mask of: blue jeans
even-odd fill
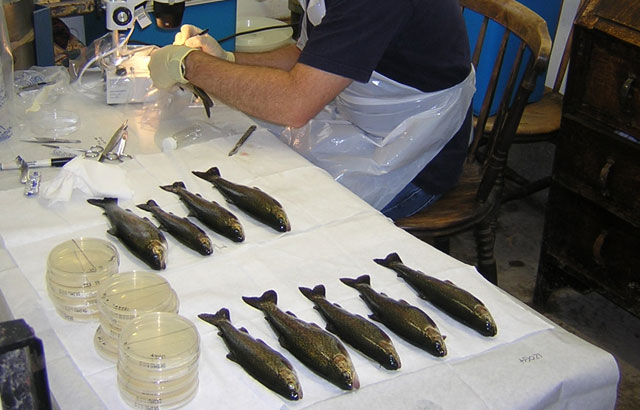
[[[410,183],[380,211],[386,216],[394,220],[413,215],[414,214],[427,207],[441,197],[441,194],[432,194],[428,193],[413,183]]]

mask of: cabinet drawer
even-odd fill
[[[618,136],[605,127],[594,123],[583,117],[566,114],[562,120],[562,126],[557,143],[554,167],[554,179],[569,189],[585,197],[640,229],[640,144]]]
[[[566,94],[567,98],[566,112],[581,112],[616,129],[635,136],[640,135],[640,49],[630,44],[595,30],[590,30],[576,25],[575,30],[576,40],[573,47],[571,61],[572,69],[568,79]]]
[[[640,230],[631,228],[622,221],[597,206],[560,186],[554,185],[550,191],[548,207],[546,215],[545,243],[544,250],[571,270],[576,278],[589,283],[594,283],[609,292],[614,294],[629,306],[635,306],[640,309],[640,270],[636,267],[640,266]]]

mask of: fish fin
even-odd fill
[[[369,318],[375,321],[380,322],[381,322],[379,318],[374,314],[372,314],[368,315]]]
[[[444,279],[444,282],[453,286],[456,286],[455,283],[454,283],[450,280],[446,279],[445,281]]]
[[[304,287],[298,287],[299,291],[307,298],[312,301],[313,293],[312,289]]]
[[[214,314],[208,313],[204,313],[198,314],[199,318],[213,325],[218,325],[216,324],[222,321],[230,321],[230,316],[228,308],[222,308]]]
[[[374,262],[378,263],[378,264],[386,267],[390,267],[393,263],[402,263],[402,261],[397,253],[394,252],[389,254],[383,259],[374,259]]]
[[[193,174],[198,177],[207,181],[211,182],[211,180],[217,178],[215,177],[220,177],[220,173],[218,168],[216,167],[212,167],[205,171],[206,172],[198,171],[192,171],[192,175]]]
[[[265,303],[270,303],[277,304],[277,293],[273,290],[268,290],[263,293],[260,297],[242,297],[243,301],[253,307],[257,309],[261,309],[261,306]]]
[[[336,303],[334,303],[334,307],[335,306],[339,308],[343,308],[342,307],[340,304]]]
[[[240,327],[238,330],[248,334],[249,333],[248,330],[244,327]]]
[[[117,231],[116,229],[112,227],[113,228],[108,229],[107,231],[110,235],[117,236]]]
[[[175,193],[179,192],[180,189],[186,189],[186,188],[185,184],[181,181],[177,181],[170,185],[168,185],[160,186],[160,188],[166,191]]]
[[[226,355],[227,359],[228,359],[236,363],[239,363],[234,354],[230,352]]]
[[[156,207],[158,207],[158,205],[152,198],[145,203],[136,205],[138,208],[146,211],[150,212]]]
[[[404,305],[410,305],[406,300],[402,299],[401,299],[399,300],[398,301],[398,302]]]
[[[440,335],[442,336],[442,340],[445,340],[447,337],[447,335]]]
[[[286,312],[286,313],[291,316],[294,317],[298,318],[297,317],[293,312],[289,311]]]
[[[325,327],[325,329],[329,331],[329,332],[336,333],[336,327],[330,322],[328,322]]]
[[[93,198],[89,198],[91,199],[87,199],[87,202],[91,204],[105,209],[108,204],[113,203],[117,205],[119,199],[115,198],[105,198],[101,199]]]
[[[340,281],[349,286],[357,289],[357,285],[361,284],[365,284],[370,285],[370,276],[368,275],[362,275],[355,279],[345,278],[340,278]]]
[[[326,296],[326,290],[324,285],[320,284],[313,288],[313,294],[318,296],[322,296],[322,297]]]

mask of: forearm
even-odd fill
[[[185,77],[191,82],[227,104],[255,117],[271,122],[289,126],[300,127],[312,118],[351,81],[346,79],[298,64],[288,71],[277,68],[230,63],[201,52],[192,52],[185,60]]]
[[[258,53],[248,53],[234,52],[235,58],[235,62],[239,64],[277,68],[287,71],[291,70],[296,63],[300,54],[300,50],[294,43],[268,52]]]

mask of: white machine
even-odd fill
[[[106,0],[104,4],[105,8],[106,28],[111,31],[114,49],[105,68],[106,94],[107,104],[115,104],[144,102],[148,100],[148,92],[151,88],[152,84],[147,67],[149,59],[149,47],[128,47],[128,40],[135,27],[136,21],[142,29],[151,24],[148,12],[153,12],[156,20],[156,25],[160,28],[170,29],[179,27],[181,23],[185,5],[185,0]],[[129,30],[128,34],[122,39],[119,32]]]

